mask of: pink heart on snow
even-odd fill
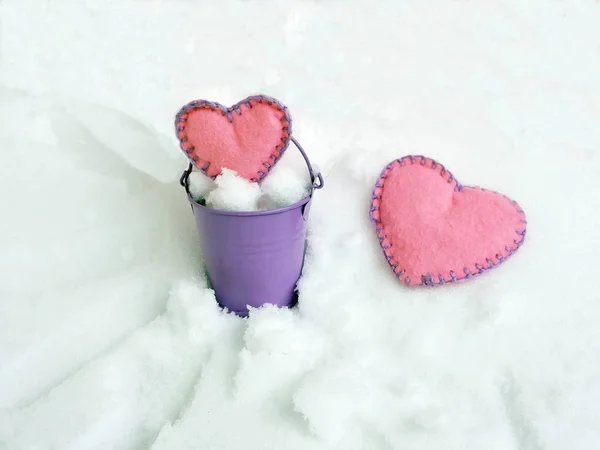
[[[230,107],[226,107],[217,103],[204,100],[193,101],[184,106],[176,115],[175,123],[177,135],[181,148],[196,167],[211,177],[217,177],[224,167],[234,171],[239,175],[251,181],[258,181],[265,177],[287,149],[291,135],[291,119],[287,108],[272,98],[260,95],[247,98]]]
[[[526,234],[526,221],[524,212],[516,202],[503,195],[483,188],[462,186],[444,166],[427,157],[410,155],[397,160],[385,167],[374,188],[371,205],[371,215],[384,255],[398,278],[409,286],[429,286],[468,279],[495,267],[517,251],[523,242]]]

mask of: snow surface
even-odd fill
[[[209,192],[206,198],[207,206],[214,209],[240,211],[255,211],[259,209],[258,202],[261,195],[261,189],[258,183],[252,182],[240,176],[234,171],[224,168],[221,173],[215,179],[216,188]]]
[[[188,185],[189,191],[191,195],[194,200],[199,202],[205,199],[209,192],[213,190],[217,187],[215,182],[213,178],[209,177],[203,173],[198,170],[194,168],[189,175],[188,180]]]
[[[266,178],[261,182],[261,190],[268,206],[272,209],[284,207],[291,205],[307,197],[310,193],[310,177],[306,169],[306,173],[300,174],[287,164],[287,157],[291,154],[287,151],[282,158],[279,164],[274,167]]]
[[[4,0],[0,5],[0,181],[4,211],[0,225],[0,449],[178,449],[353,449],[593,450],[600,440],[600,294],[596,283],[600,270],[600,126],[600,5],[595,1],[338,1],[81,1]],[[201,258],[190,208],[177,179],[188,164],[176,145],[173,116],[189,99],[207,98],[230,104],[252,93],[270,94],[288,105],[294,119],[294,134],[326,176],[326,188],[316,192],[311,212],[309,251],[297,310],[256,309],[246,321],[219,313],[201,275]],[[517,199],[528,214],[528,239],[516,256],[497,270],[464,284],[412,291],[399,285],[382,257],[368,218],[370,191],[384,163],[408,153],[426,154],[448,166],[463,184],[482,184]],[[291,146],[290,157],[303,162]]]
[[[298,173],[298,169],[289,163],[288,152],[281,159],[278,164],[261,183],[252,182],[238,175],[235,171],[225,168],[221,172],[214,180],[196,169],[189,174],[189,190],[193,199],[198,202],[205,201],[207,207],[216,209],[234,211],[248,211],[269,210],[289,206],[307,197],[310,193],[310,178],[308,168],[303,175]]]

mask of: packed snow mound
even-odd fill
[[[292,205],[305,198],[310,194],[310,181],[308,176],[302,177],[292,167],[280,165],[272,170],[261,183],[252,182],[238,175],[235,171],[225,168],[214,180],[199,171],[192,171],[189,177],[189,190],[194,200],[200,203],[204,203],[210,208],[233,211],[251,211],[276,209]]]
[[[197,201],[201,201],[207,197],[209,193],[217,188],[217,186],[214,179],[205,175],[205,174],[194,169],[189,175],[188,179],[189,183],[189,190],[191,197]]]
[[[221,174],[215,178],[216,188],[209,192],[206,197],[206,205],[211,208],[224,210],[237,211],[254,211],[258,210],[258,201],[261,195],[261,190],[259,185],[240,176],[236,172],[229,169],[223,169]]]
[[[302,176],[290,167],[281,165],[277,165],[263,181],[261,185],[262,192],[266,199],[266,204],[270,209],[274,209],[289,206],[303,199],[309,195],[310,191],[310,181],[307,176]]]

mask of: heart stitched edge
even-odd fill
[[[188,103],[182,107],[176,115],[175,120],[176,135],[179,140],[180,146],[192,164],[208,176],[207,171],[212,162],[200,159],[194,152],[195,148],[192,144],[188,142],[188,138],[185,128],[188,113],[193,110],[200,109],[210,109],[214,111],[220,111],[224,117],[226,115],[230,123],[233,123],[234,113],[241,116],[242,112],[240,106],[245,105],[251,109],[255,103],[265,103],[270,106],[274,106],[284,114],[281,119],[282,125],[282,134],[281,143],[276,146],[268,159],[262,163],[266,170],[257,172],[257,177],[250,178],[252,182],[258,182],[263,179],[268,174],[283,155],[289,145],[292,132],[292,120],[287,107],[274,98],[263,95],[254,95],[246,98],[229,107],[224,106],[218,103],[205,100],[195,100]]]
[[[433,170],[439,169],[439,175],[449,183],[454,183],[454,190],[459,193],[465,189],[478,189],[485,192],[491,192],[508,200],[521,217],[520,221],[523,225],[523,229],[516,228],[514,232],[522,238],[514,240],[514,247],[505,246],[506,256],[498,253],[492,258],[486,258],[487,268],[478,263],[474,264],[478,271],[473,274],[466,265],[463,269],[464,276],[460,277],[451,269],[448,274],[450,279],[445,278],[443,274],[437,274],[437,280],[432,273],[421,274],[421,284],[415,284],[411,286],[423,286],[428,287],[467,280],[497,267],[515,253],[524,242],[526,234],[526,226],[527,222],[524,212],[516,201],[501,193],[476,186],[464,186],[441,164],[430,158],[420,155],[408,155],[390,162],[382,171],[373,190],[370,209],[370,218],[375,227],[381,248],[389,264],[397,278],[409,287],[411,280],[409,276],[402,278],[406,271],[400,266],[400,262],[393,259],[388,251],[392,246],[389,240],[379,213],[379,206],[388,173],[398,164],[402,167],[408,163],[425,165],[429,161]],[[384,244],[387,238],[388,243]]]

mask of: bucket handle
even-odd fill
[[[319,170],[319,172],[315,174],[313,167],[306,153],[302,147],[296,139],[291,135],[291,140],[300,152],[303,157],[307,166],[311,177],[311,181],[313,186],[313,189],[317,190],[323,188],[324,184],[324,180],[322,175]]]
[[[306,153],[302,147],[296,139],[291,135],[291,140],[300,152],[306,164],[310,174],[313,190],[317,190],[323,188],[324,184],[324,180],[322,174],[319,172],[315,173],[314,169]],[[180,185],[185,188],[186,192],[189,193],[189,177],[193,169],[192,163],[190,161],[188,168],[185,170],[180,178]]]

